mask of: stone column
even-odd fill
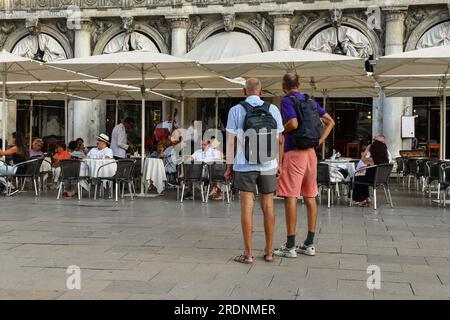
[[[402,139],[401,134],[401,118],[403,115],[407,115],[411,112],[412,98],[385,98],[382,113],[383,113],[383,117],[382,121],[383,133],[386,137],[386,142],[391,153],[394,158],[399,156],[399,149],[411,149],[411,139]],[[407,7],[388,7],[383,9],[386,19],[385,55],[403,52],[404,44],[405,28],[404,24],[407,11]]]
[[[171,27],[171,54],[175,56],[180,57],[186,54],[187,50],[187,29],[189,20],[187,16],[166,16],[166,18],[169,22]],[[181,109],[181,104],[179,104],[178,107],[179,112],[176,119],[178,126],[186,128],[186,119],[185,115],[186,105],[182,111]]]
[[[106,102],[101,100],[95,100],[93,101],[75,101],[71,102],[71,110],[73,107],[73,112],[69,112],[69,141],[73,140],[79,137],[83,138],[86,146],[91,146],[95,145],[97,135],[105,131],[106,123]],[[91,56],[91,28],[92,22],[89,20],[82,20],[79,29],[75,30],[75,39],[74,56],[77,57]]]
[[[291,45],[291,25],[292,13],[271,13],[272,17],[273,15],[274,31],[273,50],[281,50],[288,49]]]

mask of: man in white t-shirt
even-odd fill
[[[110,142],[109,143],[109,138],[110,137],[105,134],[100,134],[97,138],[97,147],[90,150],[87,155],[87,158],[92,159],[112,159],[113,157],[113,151],[108,146]]]

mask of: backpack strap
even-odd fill
[[[253,106],[248,103],[249,102],[243,101],[239,103],[242,107],[243,106],[247,113],[248,111],[249,113],[249,109],[253,108],[257,107],[256,108],[260,107],[264,109],[265,111],[269,113],[270,111],[270,106],[271,104],[267,102],[265,102],[260,106]]]
[[[245,101],[243,101],[239,103],[246,111],[248,114],[249,110],[250,109],[252,108],[252,104],[251,106],[248,102]]]

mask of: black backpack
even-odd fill
[[[322,132],[322,123],[319,112],[307,95],[305,100],[300,100],[294,95],[288,95],[288,97],[292,99],[294,103],[295,110],[297,115],[298,125],[297,129],[291,133],[293,140],[294,147],[297,149],[302,150],[310,148],[315,148],[319,146],[319,142]]]
[[[270,103],[265,102],[260,106],[253,106],[244,101],[240,103],[246,111],[246,115],[244,121],[244,141],[245,159],[252,164],[261,164],[276,159],[276,155],[278,151],[278,144],[276,132],[277,132],[277,123],[276,121],[270,112]]]

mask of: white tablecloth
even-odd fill
[[[143,175],[143,179],[146,186],[150,186],[150,182],[155,187],[158,193],[163,192],[165,187],[165,182],[167,179],[163,160],[154,158],[145,158],[144,162]]]
[[[82,161],[80,169],[80,176],[88,176],[92,178],[101,177],[111,177],[115,175],[117,168],[116,164],[109,165],[104,167],[98,173],[97,177],[97,172],[99,168],[103,165],[114,162],[116,161],[113,159],[87,159]]]
[[[342,160],[325,160],[324,163],[328,164],[330,168],[330,173],[331,175],[331,170],[335,170],[336,168],[340,169],[344,169],[348,171],[350,176],[352,176],[354,175],[356,171],[354,163],[348,161]]]

